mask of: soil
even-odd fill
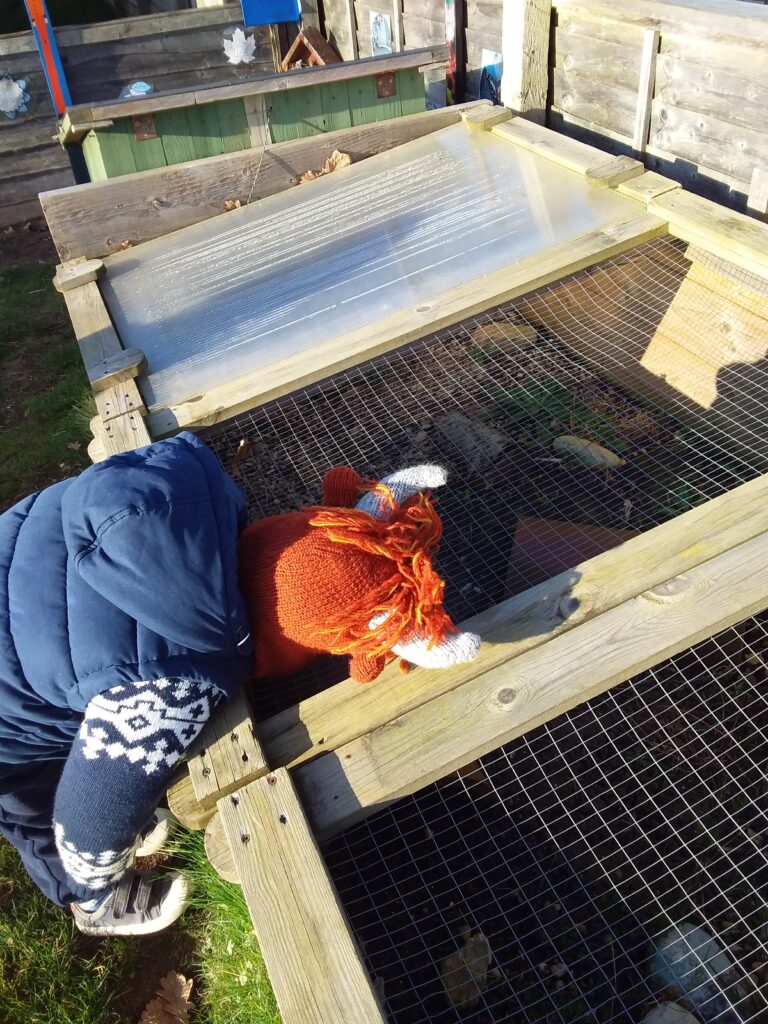
[[[17,266],[30,263],[58,263],[58,256],[44,218],[40,217],[17,225],[0,228],[0,266]]]

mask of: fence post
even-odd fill
[[[503,0],[502,19],[502,48],[503,66],[501,90],[502,103],[531,120],[543,125],[546,121],[546,112],[548,85],[548,63],[551,9],[551,0]]]

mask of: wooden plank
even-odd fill
[[[128,413],[136,412],[142,415],[146,415],[146,409],[134,379],[129,379],[95,393],[96,406],[103,423]]]
[[[133,450],[150,444],[152,440],[146,426],[145,420],[139,412],[131,412],[116,417],[102,424],[99,436],[102,446],[107,456]]]
[[[636,117],[637,89],[633,90],[611,83],[607,83],[573,72],[565,72],[555,69],[552,74],[553,104],[560,109],[567,111],[595,124],[612,130],[628,140],[632,138]]]
[[[490,273],[480,281],[473,280],[417,307],[385,317],[375,323],[343,335],[298,356],[289,358],[208,390],[205,394],[151,413],[149,419],[153,436],[165,436],[185,426],[211,425],[245,410],[400,346],[459,320],[511,299],[663,233],[666,227],[664,220],[644,214],[593,231]],[[503,130],[507,125],[500,125],[493,132]]]
[[[644,34],[637,99],[637,107],[632,140],[633,151],[642,155],[647,145],[650,125],[651,111],[656,75],[656,64],[660,38],[660,32],[656,29],[647,29]]]
[[[548,80],[548,59],[551,13],[551,0],[505,0],[503,7],[501,46],[503,61],[501,92],[502,104],[543,125],[546,119]]]
[[[208,860],[219,876],[230,883],[240,885],[240,879],[220,814],[216,811],[205,827],[204,848]]]
[[[629,38],[622,43],[616,43],[591,36],[583,35],[558,27],[554,34],[554,46],[551,65],[566,74],[576,73],[588,78],[634,90],[639,87],[642,49],[639,39],[636,43],[629,32]]]
[[[243,102],[250,139],[251,148],[261,148],[269,145],[273,140],[270,133],[265,98],[261,96],[244,97]]]
[[[586,175],[587,183],[592,186],[606,187],[611,188],[643,174],[645,168],[641,162],[627,156],[616,156],[606,160],[603,164],[587,170]]]
[[[459,122],[462,109],[489,105],[485,100],[479,104],[459,105],[364,126],[359,126],[300,141],[158,169],[116,179],[44,193],[41,198],[48,225],[62,261],[80,256],[99,257],[118,251],[124,239],[136,243],[154,238],[224,212],[226,200],[254,201],[294,186],[298,176],[309,168],[321,166],[335,148],[350,153],[355,162]]]
[[[202,808],[197,799],[188,770],[185,765],[172,781],[166,792],[166,796],[170,810],[185,827],[195,830],[204,830],[216,812],[215,808],[209,809]]]
[[[493,107],[489,108],[477,108],[462,112],[462,121],[472,130],[490,131],[495,126],[510,120],[512,116],[512,112],[505,107]]]
[[[183,10],[133,17],[110,22],[72,26],[63,26],[56,29],[56,39],[60,48],[78,45],[110,42],[120,39],[135,39],[165,34],[169,31],[188,31],[209,25],[214,26],[243,20],[239,3],[229,2],[213,10]]]
[[[647,171],[642,174],[618,185],[617,192],[631,198],[646,203],[657,196],[681,187],[680,184],[653,171]]]
[[[691,569],[768,530],[768,477],[762,477],[743,485],[658,527],[588,560],[531,589],[510,598],[462,624],[484,638],[476,661],[437,672],[415,669],[403,676],[396,665],[390,665],[372,686],[362,686],[348,679],[266,720],[258,728],[270,765],[293,767],[374,731],[408,712],[533,649],[674,576],[687,574]]]
[[[513,118],[512,120],[499,125],[492,130],[494,134],[526,150],[548,159],[580,174],[592,176],[605,173],[606,166],[615,166],[613,157],[598,148],[570,139],[558,133],[520,118]]]
[[[109,104],[74,105],[68,109],[70,133],[63,142],[75,141],[78,134],[88,130],[94,121],[123,118],[162,110],[183,109],[196,105],[234,99],[241,99],[246,96],[274,93],[337,81],[347,81],[387,72],[445,63],[448,58],[447,46],[437,45],[431,47],[319,67],[306,68],[288,73],[255,76],[237,84],[211,87],[165,94],[157,93],[143,99],[122,99]]]
[[[513,739],[768,606],[768,534],[764,533],[574,628],[568,635],[560,636],[338,749],[294,770],[293,776],[318,837],[327,838],[401,797],[414,792]]]
[[[395,52],[400,52],[404,50],[405,46],[405,41],[402,0],[392,0],[393,11],[392,20],[393,46]]]
[[[763,98],[768,79],[768,68],[763,64],[760,70],[750,66],[749,59],[745,64],[733,63],[728,70],[711,67],[709,63],[703,63],[710,55],[702,51],[698,56],[698,61],[678,59],[668,53],[660,56],[657,65],[656,97],[667,107],[687,109],[731,123],[764,132],[768,131],[768,111]],[[728,50],[731,60],[755,57],[746,47],[741,50]]]
[[[747,202],[747,212],[752,216],[763,221],[768,220],[768,171],[761,167],[757,167],[753,170]]]
[[[121,348],[120,351],[108,355],[87,365],[86,369],[90,385],[94,392],[110,389],[114,386],[136,377],[146,366],[146,359],[143,351],[137,348]]]
[[[590,2],[588,9],[590,17],[608,19],[618,26],[618,32],[625,31],[627,25],[659,27],[664,31],[673,28],[678,31],[687,31],[703,40],[729,38],[735,40],[749,38],[756,44],[765,45],[768,41],[768,11],[753,4],[734,3],[729,0],[709,0],[704,6],[697,0],[603,0],[603,2]],[[558,13],[567,14],[573,12],[582,17],[585,12],[584,0],[557,0]]]
[[[87,260],[78,259],[57,266],[53,283],[56,289],[60,292],[68,291],[83,284],[94,281],[103,274],[104,266],[103,261],[95,259]]]
[[[213,809],[220,798],[251,781],[264,775],[268,769],[261,745],[256,735],[248,702],[242,693],[219,706],[205,726],[195,744],[194,752],[189,755],[189,772],[197,800],[204,809]]]
[[[64,297],[86,371],[101,364],[104,359],[122,353],[123,347],[115,331],[96,282],[89,282],[78,288],[63,293]]]
[[[682,238],[695,243],[764,277],[768,276],[768,226],[742,214],[727,210],[707,200],[680,189],[654,198],[648,205],[649,212],[668,219],[671,232]]]
[[[654,146],[675,154],[678,159],[685,159],[697,164],[705,175],[710,168],[748,182],[754,167],[768,165],[768,134],[694,111],[670,106],[657,98],[653,103],[650,142]]]
[[[219,809],[276,999],[285,1024],[386,1024],[343,909],[288,773],[281,769],[220,801]]]

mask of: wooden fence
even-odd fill
[[[221,44],[224,29],[241,20],[240,4],[232,2],[215,8],[164,13],[83,26],[64,27],[55,31],[73,102],[116,100],[122,87],[138,77],[151,82],[157,89],[170,90],[215,82],[225,84],[239,81],[243,76],[274,69],[267,31],[259,30],[255,64],[229,66]],[[40,214],[37,193],[73,183],[68,157],[56,141],[56,120],[31,32],[0,36],[0,70],[27,81],[31,99],[28,112],[11,121],[0,115],[0,225],[11,224]]]

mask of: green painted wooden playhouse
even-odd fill
[[[445,62],[444,46],[270,75],[259,75],[234,85],[214,86],[95,105],[83,104],[70,108],[62,121],[59,134],[63,145],[81,145],[91,180],[102,180],[135,172],[367,124],[425,111],[425,94],[422,70]]]

